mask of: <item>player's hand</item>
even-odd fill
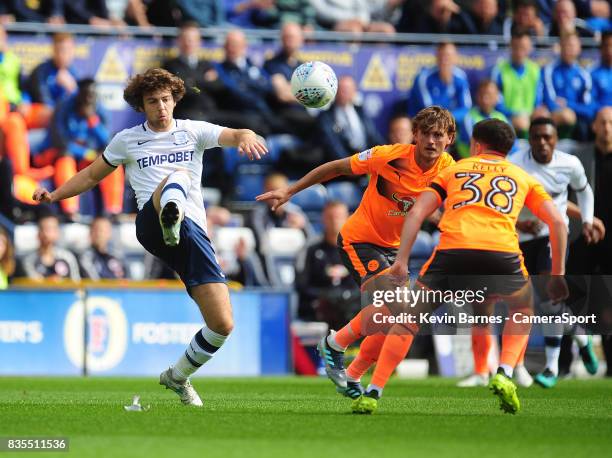
[[[594,217],[592,226],[593,232],[595,238],[595,242],[593,243],[597,243],[605,238],[606,233],[606,229],[604,224],[600,218]]]
[[[266,154],[267,154],[268,150],[264,138],[250,131],[240,135],[238,146],[238,151],[240,155],[247,155],[250,160],[259,159]]]
[[[517,221],[516,227],[519,231],[530,234],[537,235],[542,228],[542,224],[537,220],[524,220],[522,221]]]
[[[47,189],[43,188],[37,188],[33,194],[32,199],[37,202],[42,203],[52,203],[55,201],[52,195]]]
[[[582,233],[584,238],[587,245],[595,244],[599,242],[600,238],[599,239],[599,234],[594,228],[593,224],[588,223],[584,223],[582,227]]]
[[[584,238],[587,245],[590,245],[596,242],[593,241],[594,236],[593,235],[593,228],[592,224],[588,223],[583,223],[582,229],[582,233],[583,237]]]
[[[260,195],[256,196],[256,201],[265,201],[271,203],[271,210],[275,211],[279,208],[289,200],[292,194],[289,188],[282,188],[267,192]]]
[[[400,287],[405,286],[408,280],[409,271],[407,267],[408,263],[401,263],[395,262],[389,269],[388,274],[393,284]]]
[[[555,304],[564,301],[569,296],[569,292],[567,284],[564,276],[560,275],[550,275],[546,287],[547,293],[553,304]]]

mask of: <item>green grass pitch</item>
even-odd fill
[[[70,453],[0,453],[0,458],[7,456],[110,457],[285,457],[291,458],[306,457],[449,457],[586,457],[609,456],[612,449],[612,380],[564,381],[551,391],[535,387],[519,390],[523,411],[514,416],[501,413],[495,398],[484,388],[462,389],[454,387],[455,380],[432,378],[421,381],[391,380],[376,414],[364,417],[350,414],[350,401],[336,394],[329,380],[309,378],[196,379],[194,383],[206,406],[201,409],[183,407],[173,393],[160,387],[153,378],[30,378],[0,377],[0,436],[67,436],[70,440]],[[144,412],[126,412],[123,408],[138,393],[144,405],[151,404],[151,410]]]

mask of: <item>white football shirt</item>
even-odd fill
[[[185,212],[185,216],[190,218],[206,231],[206,220],[201,189],[201,180],[204,150],[219,146],[219,137],[224,127],[202,121],[180,120],[173,120],[174,126],[169,132],[155,132],[145,123],[123,130],[115,135],[103,153],[103,159],[113,167],[124,165],[127,178],[136,194],[139,211],[149,199],[161,181],[171,173],[179,169],[187,169],[191,178],[191,187],[187,196]]]
[[[567,226],[570,222],[567,213],[568,187],[575,191],[583,191],[588,185],[588,180],[581,162],[578,157],[558,150],[554,150],[551,162],[543,165],[534,159],[530,148],[508,156],[509,160],[522,168],[539,181],[552,198],[555,205],[564,218]],[[549,235],[549,227],[544,223],[537,235],[519,232],[519,238],[521,242]],[[519,216],[519,220],[532,220],[537,218],[525,207]]]

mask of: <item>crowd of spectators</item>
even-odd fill
[[[7,0],[0,4],[0,24],[16,21],[56,24],[87,24],[102,28],[111,28],[132,25],[147,28],[154,26],[176,26],[186,21],[193,21],[201,27],[215,27],[234,26],[242,28],[280,29],[285,23],[296,23],[306,31],[327,30],[356,33],[373,32],[392,34],[397,33],[447,33],[509,36],[516,27],[527,30],[533,36],[556,36],[575,31],[581,36],[591,37],[610,28],[611,9],[609,0],[332,0],[177,0],[172,2],[164,0],[43,0],[36,1]]]

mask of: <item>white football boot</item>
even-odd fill
[[[172,376],[172,367],[171,367],[161,373],[160,376],[159,384],[162,385],[178,394],[182,404],[200,407],[203,406],[202,401],[189,380],[189,379],[183,382],[176,381]]]
[[[530,387],[533,383],[533,379],[523,364],[516,366],[514,370],[514,378],[519,386],[524,387]]]
[[[489,380],[488,374],[474,374],[458,382],[456,386],[459,387],[484,387],[488,386]]]

